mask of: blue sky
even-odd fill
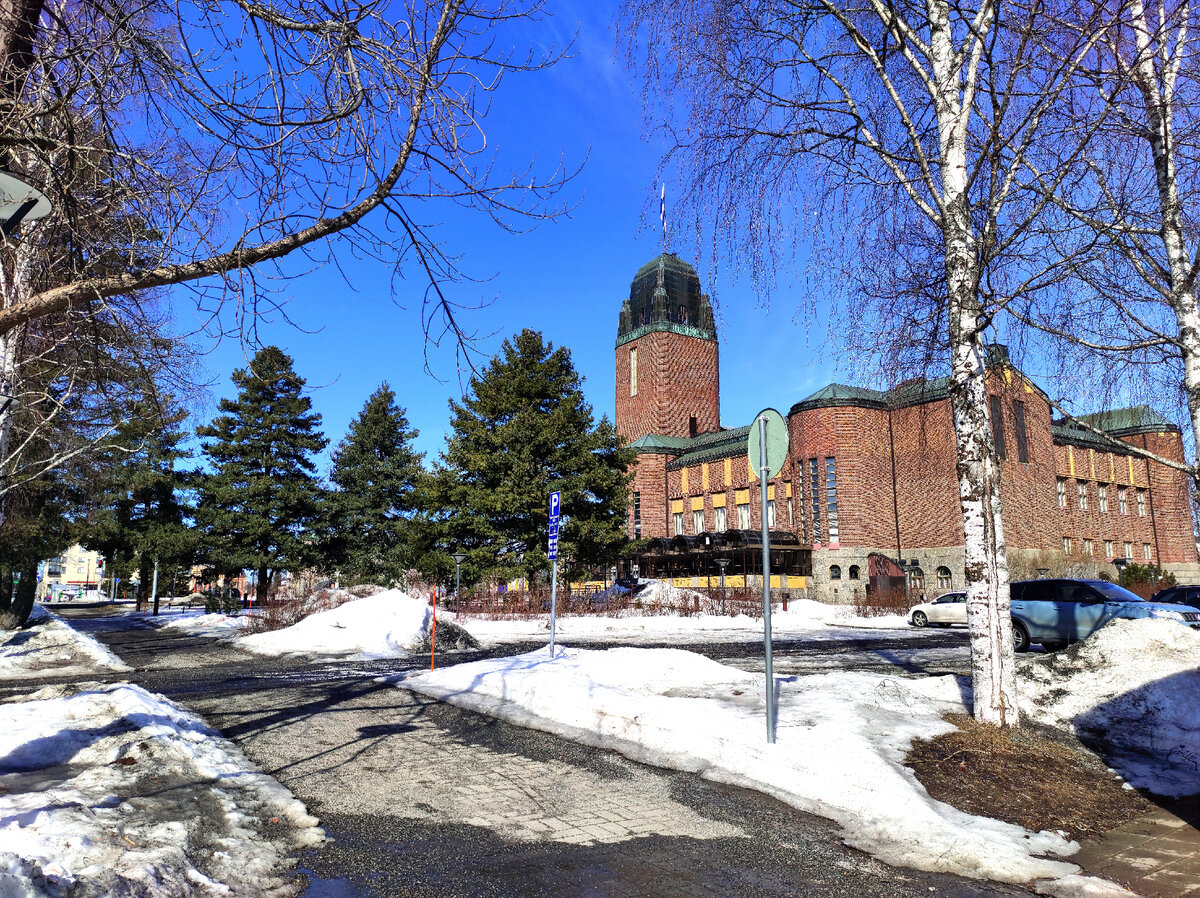
[[[637,85],[618,59],[611,9],[560,0],[553,19],[525,28],[530,40],[561,45],[578,32],[574,55],[548,71],[507,79],[486,122],[490,144],[503,148],[503,160],[522,168],[531,158],[539,171],[553,170],[561,155],[570,167],[587,159],[580,177],[566,190],[578,204],[570,216],[519,236],[504,233],[487,220],[450,206],[428,209],[425,218],[442,222],[437,235],[462,256],[462,268],[486,282],[453,285],[448,294],[463,305],[491,304],[463,315],[462,324],[482,336],[478,347],[490,358],[505,338],[528,326],[540,330],[554,345],[569,347],[595,414],[612,416],[614,405],[613,351],[619,310],[636,269],[662,251],[656,173],[663,147],[647,137]],[[452,347],[429,350],[434,377],[426,373],[418,309],[426,283],[412,270],[407,281],[392,280],[390,267],[356,260],[340,250],[338,258],[350,281],[331,268],[308,273],[280,285],[295,327],[279,321],[260,323],[259,339],[285,348],[308,383],[327,436],[336,443],[377,384],[387,379],[420,435],[417,446],[431,461],[442,447],[449,422],[448,399],[460,396],[459,372]],[[712,278],[705,262],[694,258],[695,236],[672,237],[668,248],[697,265],[703,286],[718,304],[723,425],[740,427],[764,406],[787,408],[833,379],[836,352],[825,344],[825,319],[795,320],[802,297],[783,270],[766,308],[747,279]],[[245,350],[236,340],[226,340],[205,357],[214,399],[232,395],[230,371],[245,364]],[[667,180],[668,219],[675,186]],[[215,411],[209,407],[196,417],[207,421]]]

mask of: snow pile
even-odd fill
[[[747,615],[731,615],[702,613],[683,616],[676,613],[611,616],[597,614],[559,615],[556,624],[558,636],[572,641],[673,642],[701,639],[705,642],[742,640],[762,638],[763,620]],[[834,639],[847,638],[852,630],[863,628],[900,632],[879,634],[880,638],[905,637],[927,634],[931,631],[913,630],[900,615],[864,619],[855,615],[852,607],[803,599],[791,601],[786,612],[776,606],[772,614],[772,631],[776,638]],[[519,641],[548,641],[549,614],[524,619],[495,620],[459,615],[451,618],[468,627],[473,635],[488,643]]]
[[[370,658],[399,657],[421,650],[423,642],[427,643],[433,610],[426,601],[414,598],[399,589],[391,589],[369,597],[351,600],[331,610],[316,613],[285,629],[246,636],[236,641],[239,647],[261,654],[276,655],[295,653],[357,654]]]
[[[763,676],[747,673],[681,650],[623,648],[600,651],[560,648],[553,660],[546,649],[514,657],[487,660],[396,678],[397,685],[474,710],[622,753],[651,764],[702,773],[707,778],[764,791],[800,809],[838,821],[847,842],[892,864],[1021,883],[1040,878],[1058,878],[1077,872],[1076,866],[1039,856],[1071,854],[1078,846],[1051,833],[1033,834],[1013,825],[967,814],[931,799],[902,760],[914,737],[931,737],[951,728],[942,715],[964,709],[964,697],[955,677],[904,679],[865,673],[842,672],[777,680],[779,703],[776,745],[766,744]]]
[[[165,699],[128,684],[105,685],[47,687],[24,701],[0,704],[0,896],[72,895],[82,898],[106,895],[272,895],[289,893],[290,852],[325,838],[302,804],[272,778],[254,770],[238,749],[194,716]]]
[[[243,634],[250,626],[250,618],[246,615],[231,616],[218,613],[191,613],[178,616],[149,618],[152,622],[156,622],[161,629],[181,632],[188,635],[226,638]]]
[[[1200,633],[1170,620],[1120,619],[1110,622],[1090,637],[1062,652],[1023,659],[1020,670],[1023,711],[1036,720],[1055,726],[1073,728],[1082,741],[1094,748],[1133,786],[1175,798],[1200,791]]]
[[[39,678],[49,676],[93,675],[106,671],[129,671],[129,667],[91,636],[80,633],[40,606],[35,606],[26,627],[18,630],[0,630],[0,676],[9,679]]]

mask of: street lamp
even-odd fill
[[[724,612],[725,599],[726,595],[725,589],[726,583],[725,576],[727,566],[731,563],[731,559],[722,557],[713,559],[714,563],[718,566],[720,585],[722,595],[721,602],[721,608],[723,614]]]
[[[456,579],[455,600],[457,605],[459,594],[461,579],[461,564],[467,559],[467,554],[460,552],[451,553],[451,557],[454,561],[456,566]]]
[[[1045,578],[1049,571],[1049,568],[1037,568],[1036,571],[1038,578],[1041,579]]]
[[[1121,557],[1114,557],[1111,562],[1117,570],[1118,576],[1118,584],[1123,585],[1121,582],[1122,578],[1123,568],[1129,563],[1129,559]]]

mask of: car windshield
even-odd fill
[[[1101,580],[1086,581],[1090,586],[1102,594],[1107,601],[1140,602],[1145,600],[1125,588],[1110,582]]]

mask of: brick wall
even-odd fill
[[[616,348],[616,428],[629,442],[649,434],[682,437],[689,436],[690,417],[696,417],[697,433],[711,432],[720,429],[719,400],[719,354],[717,341],[663,331],[654,331]],[[637,353],[638,395],[630,396],[631,353],[635,349]]]

